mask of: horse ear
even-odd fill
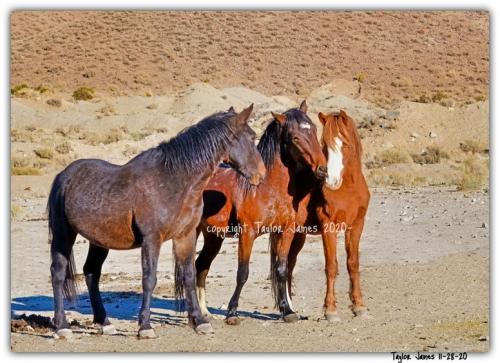
[[[348,117],[347,113],[343,110],[340,110],[339,114],[342,118],[347,119]]]
[[[228,110],[227,112],[231,112],[235,113],[236,112],[233,106],[231,106]]]
[[[326,115],[321,112],[319,112],[318,117],[323,126],[326,124],[327,120],[327,115]]]
[[[235,123],[237,124],[241,124],[246,123],[249,118],[250,117],[253,110],[253,102],[250,106],[245,109],[240,113],[235,116]]]
[[[303,100],[299,108],[299,110],[305,113],[307,113],[308,107],[306,101],[307,100]]]
[[[284,124],[286,121],[286,116],[283,114],[278,114],[271,112],[272,115],[274,119],[280,123],[280,124]]]

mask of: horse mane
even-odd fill
[[[338,129],[337,132],[344,135],[347,139],[353,142],[353,146],[356,152],[359,156],[361,160],[363,150],[362,149],[362,145],[360,137],[357,131],[357,126],[354,120],[348,115],[344,113],[344,117],[340,112],[336,112],[331,114],[335,117],[335,123],[330,123],[330,126],[326,129],[324,128],[322,139],[323,144],[325,144],[330,147],[335,148],[337,147],[332,144],[333,138],[331,135],[332,133],[332,128],[335,127]],[[339,118],[346,118],[348,126],[347,127],[340,122],[338,122]]]
[[[206,169],[207,165],[215,165],[220,161],[219,159],[222,154],[228,151],[230,143],[235,139],[235,134],[229,125],[228,120],[236,115],[236,112],[219,112],[206,117],[197,123],[184,129],[176,136],[165,142],[160,143],[157,147],[147,150],[137,156],[159,158],[167,170],[171,172],[178,172],[179,168],[193,172],[202,172]]]

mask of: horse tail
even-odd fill
[[[275,248],[276,248],[276,236],[272,233],[270,233],[269,240],[270,265],[270,270],[271,290],[273,299],[275,303],[275,308],[279,308],[279,298],[278,283],[276,271],[277,256]]]
[[[65,214],[65,197],[64,178],[61,172],[56,177],[52,185],[47,204],[49,239],[48,243],[51,245],[51,261],[54,253],[60,253],[64,255],[68,261],[66,269],[65,278],[63,285],[63,295],[65,299],[71,302],[75,302],[78,290],[75,278],[76,274],[76,270],[74,258],[72,251],[72,246],[74,241],[69,241],[71,234],[74,234]]]

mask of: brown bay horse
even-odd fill
[[[71,299],[76,295],[75,270],[72,249],[78,233],[90,241],[89,252],[83,269],[96,324],[101,327],[103,334],[112,334],[116,332],[107,317],[99,289],[101,269],[110,249],[123,250],[141,248],[143,301],[139,314],[139,338],[152,338],[156,336],[150,322],[150,306],[156,279],[157,264],[161,245],[167,240],[172,239],[175,264],[176,299],[181,298],[185,294],[189,323],[200,333],[209,333],[213,331],[209,320],[201,313],[196,294],[194,265],[196,236],[196,227],[200,224],[203,208],[202,193],[220,162],[225,161],[231,165],[252,184],[258,185],[265,175],[265,166],[254,142],[256,134],[246,123],[252,112],[253,105],[238,114],[232,108],[228,111],[214,114],[186,129],[170,140],[143,152],[121,167],[102,160],[84,159],[75,161],[57,175],[53,183],[48,202],[49,227],[51,248],[51,272],[54,295],[54,324],[59,335],[70,336],[71,330],[64,313],[64,298]]]
[[[322,235],[325,261],[326,285],[326,295],[324,303],[324,311],[326,319],[332,322],[340,320],[337,312],[334,285],[338,270],[336,253],[338,232],[345,232],[345,245],[347,257],[347,267],[350,279],[350,291],[351,309],[356,316],[370,317],[363,302],[360,285],[359,260],[359,244],[364,225],[365,216],[369,205],[370,195],[366,181],[362,172],[362,148],[355,122],[343,111],[326,115],[320,112],[319,118],[323,126],[322,140],[323,150],[328,160],[328,176],[323,185],[318,184],[313,194],[309,208],[309,231],[314,230]],[[293,240],[288,259],[288,285],[291,290],[293,270],[296,264],[297,256],[305,243],[306,233],[297,233]]]
[[[266,177],[258,187],[248,187],[232,169],[220,169],[210,181],[204,193],[205,208],[199,230],[204,234],[204,245],[196,261],[198,298],[203,314],[210,315],[206,306],[205,284],[211,263],[219,252],[225,236],[239,236],[238,255],[238,267],[235,291],[229,303],[226,321],[229,324],[238,324],[239,320],[237,311],[240,294],[249,274],[249,262],[254,241],[259,235],[275,231],[271,248],[276,251],[277,260],[273,267],[273,290],[276,304],[286,322],[298,321],[298,316],[292,309],[287,288],[287,261],[289,248],[297,226],[303,225],[307,217],[307,209],[312,190],[317,183],[317,178],[325,179],[326,175],[326,160],[316,135],[316,127],[307,115],[307,106],[305,100],[299,108],[291,109],[283,114],[273,114],[274,120],[268,125],[257,147],[266,165]]]

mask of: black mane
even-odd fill
[[[312,122],[306,114],[296,108],[288,110],[284,114],[286,117],[286,122],[283,127],[278,121],[274,120],[267,126],[257,146],[257,148],[261,155],[267,169],[272,165],[277,155],[281,154],[281,147],[282,141],[286,134],[289,124],[294,122],[299,123],[308,123],[312,124]]]
[[[197,123],[181,131],[179,134],[168,141],[163,142],[156,147],[145,151],[138,156],[155,158],[160,158],[164,165],[169,171],[176,172],[181,168],[188,171],[195,172],[201,172],[205,170],[208,165],[216,165],[219,161],[221,154],[227,152],[231,143],[235,137],[234,133],[229,126],[228,119],[235,116],[236,112],[218,112],[203,119]]]

